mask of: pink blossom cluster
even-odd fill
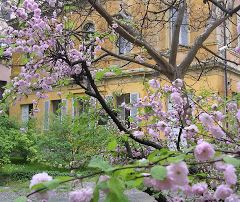
[[[34,175],[31,180],[30,183],[30,189],[31,189],[36,185],[41,183],[46,182],[53,180],[53,178],[46,173],[44,171],[43,173],[39,173]],[[43,201],[48,201],[49,197],[50,197],[51,193],[50,191],[44,191],[42,192],[38,192],[35,196],[39,199]]]
[[[93,189],[89,187],[85,188],[83,188],[79,190],[73,191],[69,193],[69,201],[72,202],[90,202],[93,196]]]
[[[9,90],[16,93],[18,98],[24,95],[30,94],[39,89],[43,92],[47,92],[52,91],[52,86],[63,85],[58,83],[62,79],[70,79],[75,75],[81,74],[82,70],[81,62],[86,61],[87,65],[90,66],[92,58],[101,48],[102,39],[97,38],[93,38],[90,44],[83,43],[79,45],[75,43],[68,31],[64,29],[64,23],[60,22],[56,15],[57,10],[54,10],[52,15],[43,15],[38,1],[30,0],[24,0],[19,8],[10,4],[12,12],[15,14],[16,18],[22,22],[22,27],[18,30],[10,26],[6,28],[4,34],[6,37],[0,39],[6,46],[4,53],[5,57],[9,57],[21,55],[18,60],[22,66],[19,76],[12,79],[13,86]],[[49,5],[55,8],[54,6],[61,3],[60,1],[52,0],[48,0]],[[68,45],[63,47],[63,43]]]
[[[144,181],[145,185],[149,187],[153,187],[156,191],[169,190],[174,192],[181,189],[187,196],[196,198],[197,195],[200,202],[206,199],[211,200],[239,201],[239,197],[235,194],[234,186],[237,182],[237,169],[232,165],[223,163],[216,151],[221,149],[227,145],[230,150],[240,149],[229,136],[228,131],[224,127],[227,118],[231,116],[232,122],[228,122],[228,127],[234,130],[233,134],[239,130],[240,118],[240,111],[237,106],[236,102],[230,101],[226,104],[227,113],[223,114],[222,99],[214,94],[206,99],[200,96],[194,97],[187,97],[183,88],[184,84],[179,78],[170,85],[161,86],[159,81],[153,79],[149,81],[150,89],[148,95],[138,100],[138,102],[133,106],[138,108],[138,116],[137,114],[138,127],[133,128],[133,135],[140,139],[148,139],[163,144],[167,143],[168,148],[176,150],[176,146],[171,147],[176,143],[181,127],[182,133],[181,138],[185,138],[187,142],[184,147],[193,146],[193,157],[194,161],[205,169],[209,170],[209,176],[223,176],[223,181],[221,180],[214,185],[208,184],[204,182],[193,184],[189,184],[188,177],[188,168],[185,162],[167,165],[167,177],[163,180],[158,180],[151,177],[146,177]],[[199,103],[207,106],[211,103],[210,110],[206,110],[197,104]],[[217,162],[215,168],[206,166]],[[166,96],[168,99],[167,108],[165,102]],[[214,141],[218,141],[218,144]]]
[[[147,186],[152,187],[156,190],[158,191],[165,190],[177,189],[184,186],[188,185],[188,174],[189,172],[187,166],[185,162],[181,162],[174,164],[169,164],[171,165],[167,166],[167,177],[163,180],[158,180],[149,177],[145,178],[144,183]]]

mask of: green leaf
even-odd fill
[[[99,157],[96,157],[92,159],[91,160],[88,166],[89,167],[94,168],[98,168],[102,170],[103,171],[108,171],[112,169],[112,166],[108,164],[109,163],[103,160],[103,159]]]
[[[54,178],[60,181],[60,182],[64,182],[75,178],[68,176],[60,176],[58,177]]]
[[[31,187],[31,190],[38,190],[46,188],[43,183],[38,183],[40,184],[37,184]]]
[[[126,182],[127,186],[129,189],[136,188],[138,188],[141,184],[142,186],[143,180],[143,178],[136,178],[138,179],[128,181]]]
[[[184,154],[180,154],[180,155],[173,157],[169,157],[168,160],[169,163],[178,163],[184,160],[186,155]]]
[[[165,167],[161,166],[154,166],[153,169],[152,167],[150,172],[153,178],[160,180],[164,180],[166,178],[167,174],[167,169]]]
[[[115,34],[111,34],[109,35],[109,39],[111,42],[115,42],[117,38]]]
[[[98,202],[99,200],[99,189],[97,185],[95,189],[96,190],[94,190],[92,202]]]
[[[237,168],[240,167],[240,160],[229,156],[224,156],[226,157],[223,157],[224,162],[228,164],[232,164],[233,166]]]
[[[124,186],[120,180],[116,178],[112,177],[109,181],[108,179],[107,185],[108,184],[109,191],[106,197],[105,202],[129,202],[128,198],[124,195],[123,190],[124,192]]]
[[[108,151],[114,151],[116,149],[117,145],[117,141],[118,140],[114,139],[113,140],[109,142],[107,147]]]
[[[53,179],[53,180],[43,183],[46,188],[50,190],[53,189],[54,189],[59,186],[59,185],[61,181],[57,179]]]
[[[96,73],[95,78],[95,79],[99,81],[100,79],[101,81],[104,76],[105,75],[105,71],[100,71]]]
[[[27,202],[27,200],[28,200],[26,196],[22,196],[18,198],[13,201],[14,202]]]
[[[61,176],[59,177],[58,177],[50,181],[46,182],[43,182],[35,185],[30,189],[33,190],[47,189],[49,190],[54,189],[60,185],[61,183],[75,178],[67,176]]]

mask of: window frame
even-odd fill
[[[187,8],[184,13],[184,15],[182,23],[180,28],[179,37],[179,45],[186,46],[188,46],[190,42],[189,37],[190,37],[189,26],[189,18],[187,10]],[[173,33],[174,29],[174,25],[177,17],[178,12],[179,11],[174,8],[172,8],[169,10],[170,14],[170,24],[169,28],[170,34],[169,44],[171,47]],[[184,31],[184,29],[186,29],[186,38],[184,38],[185,35],[183,35]],[[186,42],[183,41],[187,40],[186,41]]]

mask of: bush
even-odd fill
[[[2,165],[8,163],[12,160],[16,162],[16,161],[25,162],[30,159],[33,158],[36,152],[35,147],[35,137],[34,130],[32,129],[25,130],[21,130],[21,125],[19,124],[15,121],[10,119],[6,116],[0,116],[0,165]]]
[[[88,111],[83,112],[77,117],[73,118],[69,116],[61,117],[57,116],[53,118],[48,131],[44,131],[43,133],[38,136],[38,148],[39,154],[38,158],[40,162],[56,167],[62,167],[70,169],[76,169],[85,166],[86,162],[93,156],[102,152],[106,147],[111,137],[111,133],[106,126],[96,125],[98,119],[97,114],[89,108]]]
[[[33,177],[32,176],[38,173],[45,172],[49,173],[52,176],[68,176],[70,175],[66,170],[62,169],[54,169],[50,167],[39,164],[21,164],[23,165],[15,164],[5,164],[0,170],[0,181],[1,183],[5,183],[9,181],[29,180]]]

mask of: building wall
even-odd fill
[[[152,76],[148,73],[146,74],[138,74],[131,77],[111,78],[105,80],[98,84],[101,94],[106,97],[110,95],[117,94],[117,95],[127,93],[138,93],[140,97],[144,97],[146,95],[146,91],[144,86],[144,82],[147,82]],[[203,90],[208,90],[216,93],[220,95],[224,95],[224,72],[219,69],[215,69],[217,70],[210,71],[207,75],[203,75],[201,79],[198,81],[192,76],[199,76],[199,72],[192,72],[185,80],[188,88],[194,89],[199,92]],[[85,95],[82,89],[75,85],[70,85],[72,86],[64,87],[61,89],[56,89],[52,92],[48,93],[48,98],[40,100],[37,107],[41,110],[35,116],[39,122],[39,126],[43,126],[44,119],[45,109],[44,105],[46,101],[50,101],[54,100],[65,99],[67,100],[66,108],[67,114],[72,115],[73,113],[73,102],[72,98],[68,98],[70,93],[74,95]],[[27,97],[22,99],[18,101],[10,107],[9,112],[10,116],[21,120],[21,105],[26,104],[32,104],[34,99],[35,101],[37,97],[33,94]],[[232,93],[236,92],[236,84],[240,79],[239,75],[232,73],[228,73],[228,78],[231,82],[228,91],[228,95],[232,95]],[[158,78],[162,86],[168,82],[163,78]],[[52,106],[50,103],[50,115],[52,110]],[[60,90],[62,93],[59,97],[58,93]]]
[[[105,97],[114,93],[139,93],[140,97],[143,97],[146,93],[144,86],[144,82],[153,76],[147,70],[136,65],[131,64],[123,68],[124,71],[130,71],[129,76],[125,76],[112,78],[108,78],[99,84],[100,90]],[[198,91],[206,89],[224,95],[224,73],[222,68],[215,68],[205,74],[204,73],[198,82],[198,78],[201,73],[199,66],[193,71],[189,71],[185,78],[188,87],[190,87]],[[156,50],[166,50],[169,48],[170,40],[170,34],[169,25],[158,31],[159,27],[154,26],[150,29],[146,28],[143,33]],[[48,94],[48,98],[44,100],[40,100],[38,106],[41,111],[35,115],[40,122],[40,126],[42,124],[44,117],[44,103],[49,100],[65,99],[69,93],[84,95],[84,91],[77,86],[68,86],[61,89],[54,89],[54,91]],[[201,0],[191,1],[189,0],[189,21],[191,25],[197,22],[196,17],[198,13],[202,18],[197,20],[200,21],[207,17],[206,12],[203,8],[203,4]],[[236,91],[236,84],[240,79],[240,67],[227,62],[227,66],[233,66],[234,71],[228,71],[228,81],[230,81],[228,91],[229,95]],[[11,116],[21,119],[21,104],[31,104],[37,97],[33,94],[25,98],[23,98],[10,107],[9,112]],[[215,53],[221,56],[222,53],[219,52],[220,44],[218,44],[218,30],[215,30],[206,41],[204,45]],[[108,26],[105,21],[101,20],[97,14],[93,12],[90,17],[86,22],[93,22],[96,26],[96,30],[101,32],[106,31]],[[120,66],[126,63],[114,58],[102,59],[96,66],[96,68],[108,67],[114,64]],[[12,77],[17,76],[20,70],[21,60],[21,55],[14,55],[12,73]],[[205,27],[194,31],[193,26],[189,30],[189,45],[192,45],[198,36],[204,31]],[[119,5],[121,1],[108,1],[106,5],[107,10],[112,14],[116,14],[116,11],[119,10]],[[137,4],[130,9],[131,14],[140,19],[143,14],[141,11],[144,5]],[[183,60],[186,55],[188,48],[186,47],[179,46],[177,61],[178,65]],[[212,55],[202,48],[198,53],[197,57],[202,61],[204,61],[211,57]],[[239,55],[235,53],[232,49],[228,49],[226,57],[239,63],[240,62]],[[112,45],[107,39],[103,45],[103,46],[114,52],[118,52],[117,47]],[[69,114],[72,114],[73,108],[72,100],[68,98],[67,105],[67,110]],[[135,47],[129,54],[130,55],[141,53],[140,49]],[[233,31],[233,37],[236,36],[236,27],[230,27]],[[162,86],[167,81],[162,77],[157,79],[161,80]],[[73,15],[72,18],[80,21],[79,16]],[[125,1],[125,2],[131,4],[134,0]],[[59,91],[63,92],[61,96],[56,93]],[[150,59],[146,59],[150,63],[154,63]],[[233,20],[237,20],[235,16]],[[155,9],[152,4],[152,9]]]

